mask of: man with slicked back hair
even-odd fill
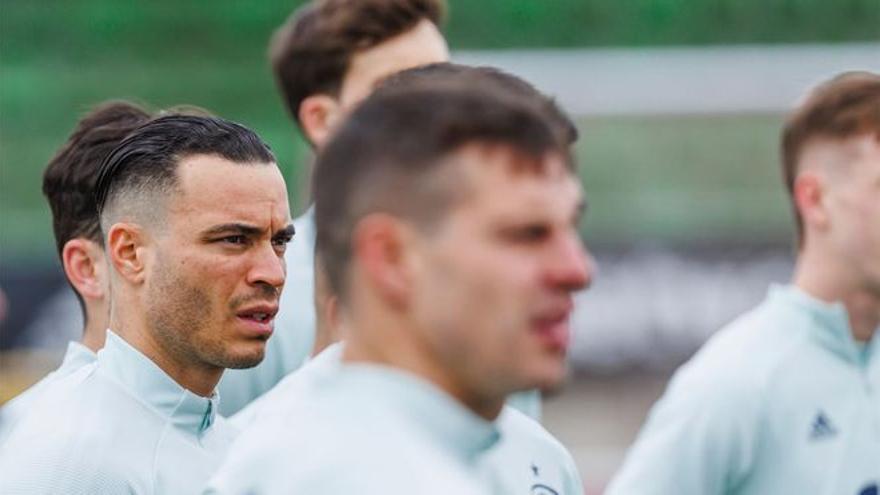
[[[113,149],[100,166],[94,193],[110,275],[110,317],[105,344],[96,361],[53,383],[11,433],[0,454],[0,474],[5,492],[85,494],[104,493],[195,493],[220,462],[236,431],[218,413],[216,386],[225,368],[252,367],[262,359],[285,278],[284,251],[293,234],[284,181],[270,150],[250,129],[217,117],[172,115],[156,118],[135,129]]]

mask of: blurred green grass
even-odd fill
[[[880,39],[880,2],[873,0],[702,0],[447,0],[450,15],[445,28],[453,48],[685,45],[700,44],[828,42]],[[147,2],[128,0],[1,0],[5,59],[18,62],[38,52],[43,57],[72,62],[68,55],[74,53],[93,60],[111,60],[130,54],[168,59],[210,53],[261,57],[268,34],[296,7],[302,4],[303,0],[262,0],[256,3],[237,0],[215,0],[209,3],[173,0],[154,0]]]
[[[608,117],[579,120],[581,138],[576,148],[589,207],[583,228],[584,237],[590,242],[614,244],[639,242],[684,244],[726,242],[770,244],[787,243],[793,232],[777,154],[778,136],[783,117],[776,115],[738,114],[733,115],[699,116]]]
[[[265,48],[271,32],[300,1],[265,0],[260,2],[221,0],[210,2],[99,0],[0,0],[0,255],[5,263],[19,258],[52,257],[48,211],[39,193],[41,170],[78,118],[96,103],[113,97],[146,101],[153,109],[192,103],[253,127],[271,144],[287,174],[295,205],[300,205],[308,153],[281,105],[266,65]],[[728,236],[787,236],[788,216],[776,172],[774,143],[779,119],[772,116],[736,115],[707,117],[610,118],[582,121],[581,161],[593,207],[584,229],[588,238],[626,242],[639,238],[679,241]],[[636,0],[625,2],[610,0],[451,0],[447,31],[452,48],[626,46],[772,42],[852,41],[880,39],[880,3],[876,0]]]

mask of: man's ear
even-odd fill
[[[85,238],[74,238],[64,244],[61,255],[63,268],[66,276],[76,291],[85,299],[100,299],[106,297],[106,276],[105,258],[102,247],[97,243]]]
[[[140,225],[130,223],[120,222],[111,226],[107,233],[107,242],[106,255],[109,263],[122,278],[135,285],[143,283],[145,274],[146,260],[146,253],[144,249],[147,239],[145,233]]]
[[[406,250],[408,249],[408,227],[398,219],[386,214],[377,213],[366,216],[359,222],[353,234],[353,262],[361,266],[359,271],[367,278],[367,282],[390,304],[400,307],[408,304],[412,286],[412,275]]]
[[[796,207],[803,221],[805,229],[809,226],[814,229],[824,230],[828,225],[829,218],[827,208],[827,188],[822,176],[814,171],[803,171],[795,179],[793,187],[793,196]]]
[[[298,114],[300,124],[307,138],[314,147],[318,149],[322,148],[329,138],[341,117],[341,109],[336,99],[330,96],[322,94],[307,96],[300,104]]]

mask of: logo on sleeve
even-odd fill
[[[809,439],[815,441],[822,440],[836,436],[837,430],[824,412],[820,410],[817,414],[811,425]]]

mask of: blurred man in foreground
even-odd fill
[[[453,493],[491,493],[498,481],[481,469],[499,438],[497,419],[509,394],[518,390],[556,385],[564,376],[571,294],[589,281],[589,264],[576,228],[584,199],[567,150],[555,126],[535,107],[485,87],[453,83],[415,85],[379,91],[354,111],[319,156],[314,180],[318,254],[326,264],[328,280],[340,303],[339,317],[345,344],[322,353],[311,366],[320,366],[309,379],[300,381],[297,398],[262,412],[257,422],[239,438],[231,455],[209,485],[212,493]],[[540,477],[539,468],[529,465],[522,451],[518,468]],[[547,489],[539,478],[521,490]]]
[[[742,494],[795,493],[876,495],[880,486],[880,296],[880,76],[850,72],[819,86],[788,119],[782,137],[783,170],[798,225],[799,247],[793,285],[773,287],[764,303],[722,330],[674,376],[664,397],[656,404],[623,467],[609,488],[609,494]]]
[[[63,146],[57,151],[44,172],[42,188],[50,207],[56,245],[64,273],[80,304],[83,318],[83,332],[80,341],[69,343],[61,365],[54,371],[0,408],[0,444],[49,384],[94,361],[98,350],[104,345],[109,316],[109,276],[93,192],[99,168],[104,159],[130,132],[150,118],[149,113],[134,104],[120,101],[103,103],[81,119]]]
[[[5,493],[195,493],[224,455],[234,432],[218,415],[214,390],[224,369],[252,366],[261,361],[284,280],[284,249],[292,234],[285,184],[268,147],[252,132],[239,125],[217,118],[175,115],[158,118],[139,127],[123,140],[102,164],[95,191],[107,259],[110,266],[110,329],[96,362],[54,382],[12,432],[0,455],[0,475]]]
[[[505,407],[496,423],[501,438],[497,445],[490,449],[483,466],[488,478],[493,480],[496,494],[514,493],[541,484],[556,486],[559,495],[572,495],[582,493],[582,484],[573,460],[567,450],[537,422],[523,413],[510,407]],[[447,63],[440,63],[406,70],[389,77],[380,84],[377,91],[404,88],[408,86],[441,83],[478,87],[494,94],[503,94],[512,99],[532,106],[547,118],[562,145],[568,150],[577,138],[577,131],[573,124],[549,97],[544,96],[523,80],[494,68],[465,66]],[[302,396],[303,383],[313,380],[322,374],[325,367],[338,365],[341,352],[340,345],[329,349],[299,370],[290,374],[271,390],[231,418],[230,422],[245,432],[260,421],[262,415],[285,409],[291,404],[308,399]],[[325,306],[326,315],[318,318],[319,325],[326,325],[329,331],[317,333],[326,336],[343,333],[337,306],[329,308]],[[324,293],[332,294],[326,270],[316,269],[316,293],[325,285]]]

